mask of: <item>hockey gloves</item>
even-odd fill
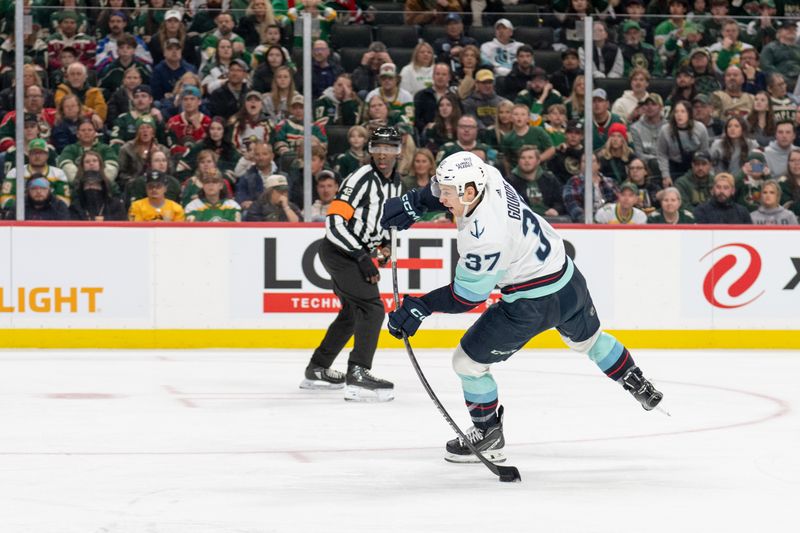
[[[403,333],[409,337],[413,336],[416,332],[424,319],[431,314],[431,311],[423,301],[419,298],[411,296],[406,296],[403,300],[401,307],[395,311],[389,312],[388,328],[389,332],[395,337],[399,339],[403,339]]]
[[[379,272],[370,255],[366,253],[364,253],[357,258],[357,265],[365,281],[372,284],[376,284],[380,277]]]
[[[416,190],[412,190],[401,196],[388,199],[384,205],[384,211],[380,223],[385,230],[394,227],[400,230],[408,229],[414,222],[418,221],[424,211],[424,207],[418,203],[418,194]]]

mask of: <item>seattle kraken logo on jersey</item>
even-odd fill
[[[473,232],[471,229],[470,234],[473,236],[477,239],[479,239],[484,232],[486,228],[480,228],[478,223],[478,219],[473,222],[475,228]]]

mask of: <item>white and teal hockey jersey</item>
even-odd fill
[[[497,285],[501,290],[503,300],[511,302],[521,298],[535,298],[554,293],[564,286],[571,279],[574,268],[571,260],[567,259],[563,240],[545,220],[533,212],[495,168],[487,166],[488,179],[484,193],[484,197],[472,213],[458,220],[457,244],[460,258],[456,267],[453,291],[456,297],[471,302],[483,302]]]

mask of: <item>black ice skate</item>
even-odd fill
[[[663,395],[660,391],[656,390],[652,383],[643,377],[642,371],[636,366],[632,366],[626,373],[621,380],[624,389],[630,392],[640,403],[645,410],[651,411],[661,402]]]
[[[339,371],[309,363],[305,371],[305,378],[300,384],[300,389],[323,390],[342,389],[345,385],[345,375]]]
[[[497,415],[499,419],[497,424],[485,430],[474,427],[470,427],[465,433],[471,444],[489,461],[496,463],[505,461],[503,450],[505,444],[502,427],[503,406],[499,406]],[[445,460],[454,463],[476,463],[480,462],[460,437],[447,442]]]
[[[352,365],[348,370],[345,380],[346,384],[344,399],[350,401],[373,402],[382,402],[394,400],[394,386],[391,382],[373,376],[367,368],[357,365]]]

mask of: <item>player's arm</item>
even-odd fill
[[[406,230],[424,214],[429,211],[435,212],[444,210],[443,206],[433,194],[430,183],[428,186],[411,190],[399,197],[391,198],[385,202],[383,214],[380,223],[385,230],[394,227],[400,230]]]
[[[440,312],[453,314],[467,312],[482,304],[489,296],[499,280],[503,277],[507,263],[499,249],[482,247],[461,257],[456,268],[455,277],[452,283],[434,290],[421,297],[406,296],[400,308],[396,311],[389,313],[388,327],[391,334],[400,339],[404,333],[408,336],[413,336],[424,319],[434,312]]]

